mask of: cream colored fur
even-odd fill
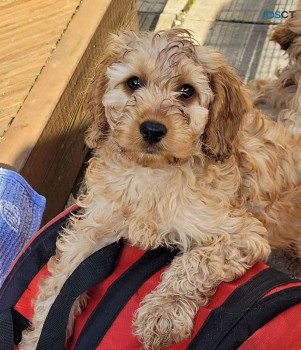
[[[34,314],[31,328],[24,332],[20,350],[33,350],[37,343],[47,312],[66,279],[81,261],[98,249],[122,238],[143,249],[152,249],[160,246],[175,247],[181,251],[163,275],[160,285],[144,298],[133,319],[133,331],[145,349],[159,349],[186,338],[191,334],[195,314],[200,306],[205,306],[221,281],[231,281],[241,276],[258,260],[267,259],[271,247],[293,245],[301,252],[300,233],[301,216],[300,189],[301,167],[300,136],[291,134],[281,125],[263,116],[253,108],[247,91],[238,78],[226,64],[222,55],[207,48],[198,46],[186,30],[169,30],[156,33],[141,33],[127,32],[112,36],[105,57],[99,65],[89,93],[90,106],[94,119],[87,136],[87,144],[95,150],[86,174],[87,193],[77,201],[82,208],[81,214],[72,218],[57,243],[57,252],[48,265],[51,276],[41,283],[38,297],[34,302]],[[138,129],[145,120],[157,121],[166,127],[168,133],[156,144],[146,143]],[[71,337],[75,317],[87,297],[83,295],[76,303],[71,313],[67,337]],[[189,100],[178,95],[183,84],[190,84],[196,91]],[[127,81],[134,76],[141,78],[141,87],[133,91],[128,86]]]

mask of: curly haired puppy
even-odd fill
[[[227,65],[222,55],[207,48],[198,46],[187,31],[174,29],[155,33],[141,33],[127,32],[112,36],[104,59],[99,65],[89,96],[94,121],[88,132],[87,143],[94,151],[86,176],[87,194],[78,200],[82,210],[81,215],[74,217],[57,242],[57,254],[49,263],[50,276],[41,283],[39,295],[34,303],[34,315],[31,329],[25,332],[20,349],[35,349],[46,314],[66,279],[80,262],[99,248],[122,238],[141,249],[151,249],[161,246],[176,247],[180,252],[163,275],[159,286],[145,297],[133,318],[133,331],[145,349],[162,348],[189,337],[198,308],[206,304],[221,281],[231,281],[241,276],[259,259],[266,259],[270,252],[269,238],[273,247],[294,243],[301,249],[301,192],[299,188],[301,173],[301,137],[290,133],[281,125],[264,117],[252,107],[248,94],[239,79]],[[71,337],[75,317],[87,298],[83,295],[75,304],[71,313],[67,337]]]
[[[270,115],[276,120],[282,123],[292,132],[297,133],[301,133],[301,1],[299,1],[294,15],[283,23],[278,25],[272,32],[271,40],[277,42],[287,55],[288,59],[288,64],[284,68],[277,70],[275,79],[267,80],[256,80],[251,82],[250,85],[252,92],[254,104],[265,113]]]

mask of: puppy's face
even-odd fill
[[[127,32],[113,38],[106,61],[107,66],[105,72],[106,86],[102,101],[105,113],[105,123],[98,120],[90,130],[90,139],[97,139],[95,128],[106,128],[106,132],[118,145],[123,153],[140,164],[147,166],[172,163],[195,156],[201,156],[205,152],[217,156],[221,149],[229,153],[230,147],[227,142],[233,142],[235,138],[231,133],[237,133],[240,118],[244,111],[238,111],[234,117],[229,104],[229,91],[239,88],[240,84],[230,70],[222,67],[223,60],[221,55],[197,46],[186,31],[170,30],[155,34]],[[225,132],[224,140],[216,140],[221,137],[222,128]],[[216,78],[219,68],[221,72],[221,78]],[[94,97],[93,101],[97,101],[97,92],[94,91]],[[229,120],[234,118],[232,125],[228,128]],[[243,104],[239,103],[238,109]],[[217,116],[220,112],[224,115]]]
[[[208,82],[208,78],[202,66],[196,64],[193,55],[193,48],[190,43],[183,40],[179,37],[171,41],[158,35],[133,40],[129,39],[125,44],[124,50],[118,61],[109,66],[107,70],[108,84],[103,99],[103,103],[108,122],[112,131],[112,136],[124,152],[140,163],[169,162],[175,159],[183,159],[200,152],[199,142],[208,120],[208,107],[213,98],[213,94]]]

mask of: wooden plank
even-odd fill
[[[41,74],[34,85],[29,95],[0,144],[0,163],[6,163],[15,167],[39,193],[46,196],[47,204],[43,222],[48,220],[62,210],[86,154],[86,149],[84,145],[84,131],[89,123],[88,115],[83,115],[82,110],[84,95],[92,71],[104,48],[104,42],[109,32],[113,32],[120,28],[128,28],[137,29],[138,25],[136,5],[136,0],[105,0],[99,1],[85,0],[71,22],[68,28]]]
[[[0,40],[1,44],[0,59],[0,141],[11,122],[18,112],[35,81],[65,30],[80,3],[80,0],[7,0],[0,3]]]

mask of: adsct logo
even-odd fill
[[[262,19],[266,20],[275,19],[286,19],[289,17],[294,17],[294,15],[295,11],[281,11],[277,10],[277,11],[268,10],[264,10],[262,14]]]

